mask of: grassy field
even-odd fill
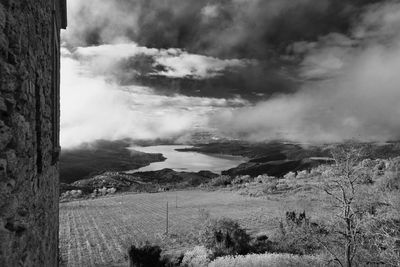
[[[226,217],[237,219],[250,233],[267,232],[276,226],[278,218],[282,218],[287,210],[304,210],[312,216],[318,214],[319,218],[324,208],[320,201],[321,197],[310,198],[309,192],[303,192],[287,195],[283,194],[264,198],[254,198],[241,196],[237,192],[223,191],[202,191],[198,190],[145,194],[124,194],[95,199],[69,202],[60,204],[60,253],[65,266],[119,266],[126,261],[126,253],[128,246],[143,241],[155,242],[162,246],[163,250],[173,253],[191,247],[191,241],[197,236],[200,210],[205,209],[214,217]],[[166,236],[166,207],[169,202],[169,232]]]

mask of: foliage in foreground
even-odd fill
[[[332,152],[335,163],[332,167],[332,177],[325,184],[324,190],[331,197],[333,204],[332,208],[337,208],[333,211],[334,219],[330,231],[332,239],[318,240],[331,255],[331,259],[340,265],[346,267],[375,264],[382,264],[386,266],[398,266],[399,262],[393,265],[393,261],[389,256],[399,259],[400,246],[389,237],[399,240],[400,234],[398,223],[398,216],[393,216],[394,206],[381,196],[391,195],[393,190],[397,190],[396,185],[398,174],[398,167],[393,171],[389,168],[392,164],[384,161],[376,162],[366,159],[368,155],[368,147],[356,144],[345,144],[336,147]],[[376,235],[380,229],[387,229],[380,235]],[[392,220],[385,220],[385,216],[390,216]],[[375,253],[381,249],[384,253]],[[374,186],[375,181],[382,181]]]
[[[278,253],[284,253],[300,255],[308,255],[315,254],[321,251],[324,248],[316,241],[319,239],[325,239],[329,233],[321,222],[317,223],[311,220],[307,217],[305,212],[303,212],[298,214],[294,211],[290,212],[286,212],[286,218],[279,223],[279,228],[272,237],[269,246],[269,252]]]
[[[227,256],[218,258],[209,264],[209,267],[230,267],[234,266],[247,267],[261,266],[276,267],[293,266],[300,267],[309,267],[326,266],[326,261],[325,263],[322,257],[314,256],[302,256],[287,254],[250,254],[242,256]]]
[[[146,244],[142,246],[138,246],[132,245],[129,250],[128,253],[129,257],[130,267],[147,267],[145,266],[160,267],[165,266],[166,263],[161,259],[161,255],[162,249],[158,246],[153,246],[148,243],[146,243]]]
[[[226,218],[217,219],[205,218],[204,225],[202,230],[200,233],[200,240],[203,245],[207,248],[211,250],[214,256],[230,255],[245,254],[249,252],[250,248],[250,242],[251,238],[241,226],[234,220]]]
[[[184,256],[182,260],[181,266],[190,267],[207,266],[211,260],[212,254],[211,250],[208,249],[203,246],[197,246],[191,250],[185,252]]]
[[[368,218],[365,223],[363,229],[365,233],[363,236],[362,245],[362,249],[367,252],[368,257],[366,257],[371,263],[378,264],[385,264],[385,266],[400,266],[400,218],[382,218],[378,219],[374,218]]]

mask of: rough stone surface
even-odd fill
[[[59,0],[0,0],[0,7],[0,266],[58,266],[58,195],[59,107],[59,55],[60,5]]]

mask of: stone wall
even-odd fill
[[[52,0],[0,0],[0,7],[0,266],[58,266],[58,189],[59,117],[59,28],[66,26],[61,24],[59,3]]]

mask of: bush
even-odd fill
[[[285,253],[301,255],[309,254],[313,254],[317,252],[321,249],[321,245],[316,241],[324,238],[329,234],[325,227],[309,220],[304,212],[298,214],[293,211],[291,212],[286,212],[285,220],[281,221],[279,225],[279,228],[268,244],[268,248],[269,252],[280,253]]]
[[[153,246],[148,243],[144,245],[139,247],[137,247],[133,245],[129,248],[128,253],[130,265],[130,267],[144,267],[148,266],[157,267],[165,266],[165,264],[161,259],[161,248],[158,246]]]
[[[83,194],[82,190],[72,190],[64,192],[61,196],[63,198],[78,198],[82,196]]]
[[[255,178],[254,177],[254,182],[259,183],[267,184],[271,182],[271,181],[275,181],[277,178],[272,176],[264,175],[260,175]]]
[[[377,181],[378,187],[383,191],[389,191],[400,190],[400,157],[390,160],[389,165],[383,176]]]
[[[378,186],[381,191],[389,191],[400,190],[400,173],[390,172],[388,172],[377,182]]]
[[[288,179],[288,180],[292,179],[296,179],[296,173],[292,172],[287,173],[285,176],[284,174],[284,179]]]
[[[207,266],[211,260],[212,254],[211,250],[208,249],[203,246],[197,246],[193,249],[185,252],[181,265],[181,266],[190,267],[196,267]]]
[[[210,219],[206,222],[200,234],[200,240],[204,246],[212,251],[215,256],[229,255],[244,254],[248,252],[250,248],[250,237],[242,227],[235,221],[231,219],[224,218],[219,220]]]
[[[326,266],[326,262],[321,257],[315,256],[302,256],[286,254],[251,254],[243,256],[232,256],[222,257],[218,258],[209,264],[209,267],[229,267],[233,266],[248,267],[260,266],[277,267],[289,266],[304,267],[309,267]]]
[[[305,170],[298,172],[298,174],[296,176],[297,179],[303,179],[308,177],[309,175],[308,171],[306,170]]]
[[[246,175],[242,176],[237,176],[233,179],[231,183],[234,184],[241,184],[248,183],[252,182],[253,179],[249,175]]]
[[[222,175],[212,179],[210,182],[211,186],[226,186],[230,184],[231,184],[232,178],[230,176]]]
[[[245,184],[239,187],[239,194],[243,195],[247,195],[253,197],[258,197],[270,194],[276,193],[278,190],[277,185],[278,187],[279,181],[278,179],[273,179],[275,180],[271,180],[267,183],[256,183],[256,182]],[[288,187],[285,188],[288,189]]]

